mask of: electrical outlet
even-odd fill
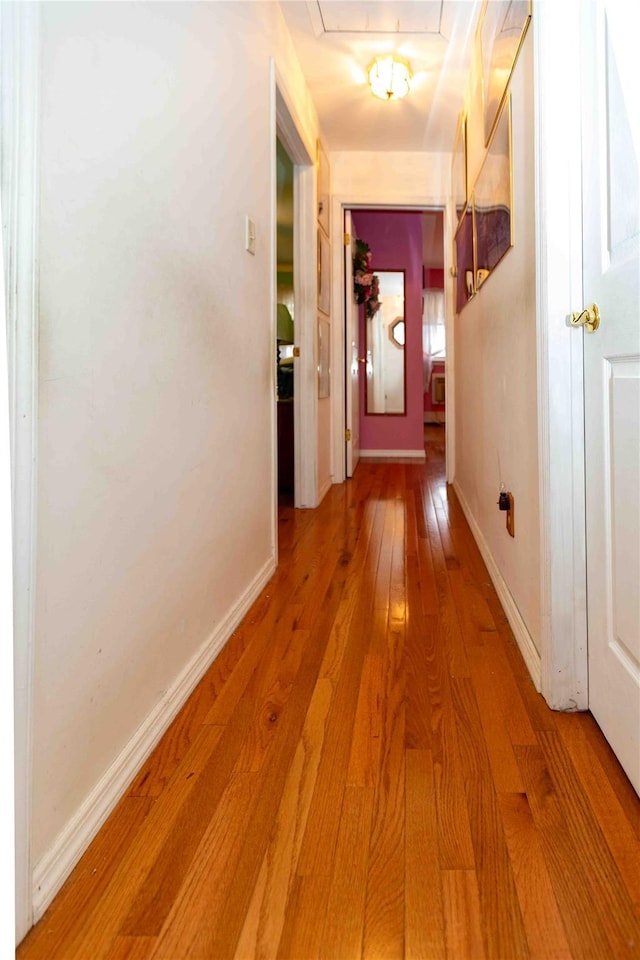
[[[511,537],[515,537],[515,523],[514,519],[515,505],[513,494],[507,491],[502,487],[497,504],[500,511],[506,512],[506,527],[508,532]]]
[[[513,495],[509,492],[506,493],[509,500],[509,508],[506,515],[506,527],[507,531],[511,537],[515,537],[515,503]]]

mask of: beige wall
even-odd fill
[[[540,575],[536,358],[534,165],[533,33],[530,26],[511,83],[513,130],[513,185],[515,244],[472,300],[455,319],[456,397],[456,482],[538,651],[540,647]],[[472,183],[483,159],[480,88],[473,76],[467,101],[469,116],[469,175]],[[497,503],[501,480],[515,497],[515,539],[506,534],[504,513],[498,512]]]
[[[315,155],[316,118],[277,3],[43,3],[41,30],[40,221],[40,327],[37,610],[33,718],[33,864],[66,858],[80,840],[94,791],[103,791],[132,739],[153,724],[184,677],[273,562],[272,430],[274,371],[270,308],[272,290],[270,56],[301,123],[311,156]],[[256,256],[244,252],[246,215],[256,223]]]
[[[417,152],[337,152],[331,152],[331,184],[332,194],[346,199],[367,198],[364,202],[380,203],[409,204],[413,202],[422,203],[428,198],[437,203],[444,203],[450,189],[450,169],[451,159],[449,155]]]

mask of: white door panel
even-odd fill
[[[628,61],[632,49],[607,19],[606,3],[601,1],[584,5],[582,61],[584,65],[583,154],[583,251],[584,307],[596,302],[601,318],[599,330],[584,334],[588,616],[589,648],[589,706],[636,789],[640,793],[640,264],[637,135],[635,113],[628,111],[629,97],[619,78],[628,74]]]

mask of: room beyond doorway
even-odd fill
[[[424,458],[424,422],[444,423],[446,416],[445,394],[446,360],[444,273],[444,210],[438,209],[352,208],[348,211],[351,225],[354,271],[346,270],[347,288],[352,287],[359,307],[357,326],[357,366],[353,364],[354,343],[345,343],[347,385],[357,377],[359,402],[351,405],[354,431],[359,439],[359,455],[363,458]],[[404,276],[403,345],[393,336],[399,321],[397,304],[387,310],[374,279],[372,288],[365,282],[385,271],[401,272]],[[379,399],[382,393],[400,389],[391,379],[403,376],[405,403],[399,405]],[[389,367],[385,384],[385,356],[397,361],[402,352],[403,365],[397,362]],[[374,392],[379,401],[375,406],[369,401]],[[371,389],[378,370],[378,387]]]
[[[281,141],[276,139],[276,210],[277,214],[276,275],[276,334],[277,414],[277,462],[278,498],[293,501],[295,488],[294,389],[293,353],[295,314],[294,279],[294,165]]]

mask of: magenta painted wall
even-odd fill
[[[422,286],[423,274],[421,213],[409,211],[370,211],[356,210],[351,213],[357,236],[369,244],[373,259],[373,271],[405,269],[406,353],[406,416],[365,415],[364,365],[360,365],[360,447],[364,450],[424,450],[423,404],[422,317]],[[360,356],[364,356],[364,308],[360,307]]]

